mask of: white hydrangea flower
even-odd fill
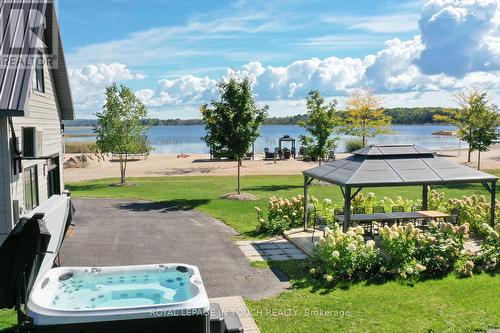
[[[355,251],[356,249],[356,245],[355,243],[351,243],[347,246],[347,250],[351,252]]]

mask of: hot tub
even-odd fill
[[[164,264],[111,267],[53,267],[67,230],[70,224],[73,211],[68,194],[53,197],[17,223],[14,229],[0,247],[0,308],[17,308],[19,323],[24,331],[35,332],[67,333],[154,332],[174,332],[205,333],[209,332],[209,320],[210,304],[198,268],[187,264]]]
[[[38,279],[31,292],[27,306],[27,314],[32,320],[36,332],[86,332],[135,331],[204,332],[208,332],[209,320],[209,302],[197,267],[183,264],[162,264],[154,265],[92,268],[66,267],[51,269]]]

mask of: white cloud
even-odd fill
[[[89,65],[76,69],[70,69],[69,76],[71,84],[72,94],[77,110],[93,113],[100,109],[103,103],[105,87],[113,82],[133,80],[141,80],[145,78],[145,75],[141,73],[132,73],[126,65],[117,63],[107,64]]]
[[[450,105],[449,92],[458,89],[478,85],[492,92],[497,99],[495,92],[500,90],[500,35],[499,31],[500,13],[499,0],[430,0],[424,8],[420,21],[421,35],[405,41],[396,38],[387,41],[382,50],[362,58],[341,58],[333,56],[322,59],[316,58],[295,61],[283,66],[266,66],[260,61],[252,61],[238,68],[226,70],[225,78],[235,75],[248,77],[252,82],[254,94],[259,102],[265,102],[278,108],[285,108],[292,112],[305,112],[303,100],[311,89],[319,90],[326,97],[345,96],[354,89],[369,87],[382,94],[387,104],[392,106],[399,105],[413,106],[423,103],[427,105]],[[217,97],[217,77],[197,76],[193,73],[177,77],[165,76],[153,87],[144,87],[136,92],[156,116],[163,113],[163,117],[179,117],[198,116],[198,106]],[[132,73],[126,65],[114,63],[109,65],[86,66],[70,72],[77,108],[86,110],[102,105],[102,93],[106,85],[113,81],[144,79],[142,74]],[[240,22],[231,21],[207,22],[210,27],[221,33],[249,28],[244,24],[262,18],[257,14]],[[312,45],[343,43],[352,43],[348,36],[325,36],[305,40]],[[152,38],[148,43],[155,44],[158,32],[147,32],[134,36],[133,40]],[[197,22],[190,25],[192,31],[201,32],[207,26]],[[182,114],[171,114],[182,110],[190,110]],[[113,52],[121,50],[124,45],[119,45]]]
[[[424,7],[419,21],[422,42],[425,47],[417,62],[421,70],[426,74],[437,74],[442,73],[457,77],[464,77],[468,72],[481,71],[492,71],[500,69],[500,47],[498,30],[500,13],[499,8],[500,2],[496,0],[431,0]]]
[[[351,29],[358,29],[376,33],[386,33],[409,32],[418,30],[418,26],[417,21],[419,17],[418,14],[412,13],[398,13],[398,14],[375,16],[330,16],[323,19],[326,23],[337,24],[347,26]]]

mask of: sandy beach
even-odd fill
[[[127,177],[186,176],[197,176],[202,175],[219,176],[236,175],[236,161],[209,161],[207,154],[195,154],[185,158],[179,158],[174,154],[152,154],[146,160],[129,162],[127,166]],[[303,171],[318,165],[318,162],[304,162],[300,160],[283,160],[275,162],[267,160],[258,159],[254,160],[244,160],[242,168],[242,175],[278,175],[299,174]],[[86,168],[73,168],[65,169],[64,175],[65,181],[76,181],[115,177],[119,177],[119,163],[106,160],[99,162],[93,162]],[[481,169],[485,170],[500,169],[500,145],[495,145],[487,152],[481,154]],[[472,154],[471,163],[467,163],[467,150],[463,149],[461,151],[455,150],[440,151],[439,154],[453,161],[474,167],[477,165],[477,151]],[[345,158],[350,154],[337,154],[337,159]],[[64,158],[72,157],[68,155]]]

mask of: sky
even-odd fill
[[[477,87],[488,91],[491,102],[500,103],[500,0],[437,0],[421,1],[369,0],[341,1],[335,0],[225,1],[159,0],[58,0],[57,7],[77,118],[90,118],[102,108],[105,87],[113,82],[123,83],[131,87],[147,106],[151,117],[188,119],[200,117],[199,107],[218,97],[217,82],[233,76],[247,77],[251,80],[256,101],[260,105],[270,105],[270,116],[285,116],[306,113],[304,98],[314,88],[329,100],[335,98],[341,107],[350,94],[359,89],[372,89],[381,99],[384,107],[455,106],[453,96],[458,90]]]

